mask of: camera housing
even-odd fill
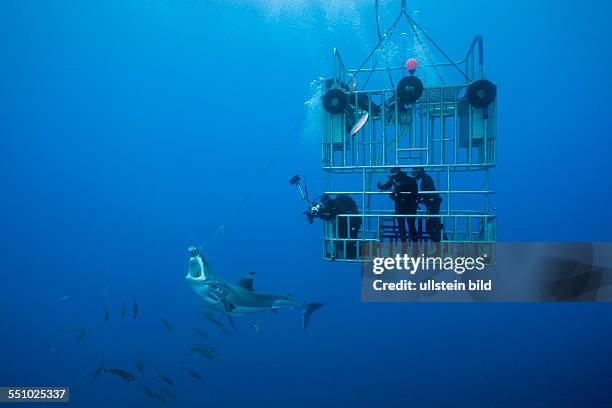
[[[293,186],[297,185],[301,180],[301,176],[299,174],[294,176],[289,180],[289,184]]]
[[[315,202],[309,209],[303,212],[303,215],[305,215],[307,220],[309,223],[309,225],[313,223],[315,218],[317,218],[319,215],[321,204]]]

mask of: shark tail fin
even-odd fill
[[[321,303],[309,303],[306,307],[303,313],[303,329],[305,333],[305,331],[309,322],[312,313],[320,308],[325,304]]]

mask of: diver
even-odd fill
[[[385,184],[377,183],[378,190],[386,190],[391,189],[390,197],[395,202],[395,214],[398,215],[397,219],[400,237],[402,243],[407,242],[406,229],[407,222],[411,242],[417,242],[416,216],[418,205],[418,186],[415,178],[409,176],[398,167],[390,168],[390,175],[388,180]],[[403,217],[403,215],[411,215],[414,217]]]
[[[338,194],[333,198],[327,194],[323,194],[319,201],[310,201],[308,194],[306,183],[301,184],[302,178],[299,174],[290,179],[289,183],[295,186],[299,191],[300,197],[307,203],[308,207],[302,214],[306,216],[308,223],[312,224],[316,218],[323,220],[331,224],[335,228],[337,218],[337,232],[336,236],[338,240],[357,239],[362,223],[362,218],[358,216],[349,216],[359,214],[357,205],[354,199],[346,194]],[[357,241],[346,241],[346,258],[354,260],[357,256]],[[336,241],[336,253],[344,253],[344,241]],[[340,216],[338,215],[349,215],[348,217]]]
[[[357,216],[341,217],[337,216],[341,214],[348,215],[358,214],[358,208],[354,199],[348,195],[344,194],[339,194],[332,198],[327,194],[323,194],[319,203],[314,202],[312,207],[304,213],[312,224],[314,218],[319,218],[327,222],[331,222],[335,228],[337,220],[337,239],[342,240],[350,239],[354,240],[358,238],[358,234],[362,224],[362,218]],[[357,256],[357,241],[346,241],[346,251],[345,258],[354,260]],[[336,253],[344,254],[344,241],[338,241],[335,243]]]
[[[434,215],[434,217],[426,217],[425,224],[426,231],[433,242],[438,243],[441,241],[441,230],[442,232],[441,220],[438,216],[440,212],[440,207],[442,200],[441,196],[437,192],[433,179],[425,171],[423,167],[415,167],[412,172],[417,181],[420,181],[420,192],[426,192],[426,194],[419,194],[419,201],[425,205],[427,215]]]

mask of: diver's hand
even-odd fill
[[[384,189],[383,188],[382,184],[379,182],[377,182],[377,188],[380,190]]]

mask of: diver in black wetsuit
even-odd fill
[[[335,198],[331,198],[328,194],[323,194],[318,202],[314,201],[310,201],[306,181],[299,174],[292,177],[289,181],[290,185],[295,186],[299,193],[300,198],[308,205],[307,210],[302,213],[310,224],[314,223],[315,218],[319,218],[328,222],[327,226],[331,227],[333,224],[334,235],[340,240],[353,239],[357,239],[359,231],[362,225],[362,217],[356,216],[345,216],[337,217],[340,215],[355,215],[359,214],[358,208],[354,199],[348,195],[344,194],[338,194]],[[354,259],[357,255],[357,241],[337,241],[335,243],[336,253],[342,254],[349,259]],[[344,254],[345,242],[346,242],[346,254]]]
[[[439,215],[440,211],[440,207],[442,200],[441,196],[437,193],[433,194],[419,194],[419,201],[425,205],[426,209],[426,214],[431,215]],[[433,192],[437,191],[432,177],[425,173],[424,167],[418,167],[413,169],[412,175],[421,182],[420,189],[421,192]],[[441,241],[441,221],[440,217],[426,217],[426,231],[432,241],[437,243]]]
[[[323,194],[319,203],[309,210],[309,214],[305,214],[310,218],[319,218],[325,221],[330,221],[335,222],[336,218],[339,214],[358,214],[357,204],[353,198],[345,194],[338,194],[335,198],[331,198],[328,194]],[[339,217],[337,223],[338,228],[337,233],[338,239],[354,239],[358,238],[358,233],[362,225],[362,217]],[[346,258],[350,259],[356,257],[356,241],[348,241],[346,247]],[[340,241],[336,243],[336,250],[343,253],[344,243]]]
[[[395,204],[395,214],[400,215],[416,215],[418,206],[418,186],[416,180],[408,175],[398,167],[395,167],[390,170],[390,175],[388,180],[385,184],[377,183],[378,190],[386,190],[391,189],[391,198]],[[400,238],[403,243],[407,242],[406,229],[407,222],[411,242],[417,242],[416,217],[397,217]]]

